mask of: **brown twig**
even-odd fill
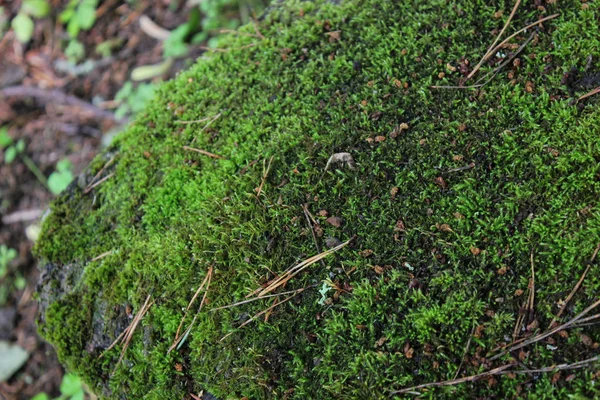
[[[584,99],[592,96],[596,94],[600,93],[600,87],[597,88],[581,96],[577,99],[577,103],[578,102]]]
[[[494,70],[485,75],[473,85],[467,86],[431,86],[431,88],[436,89],[469,89],[480,88],[486,85],[493,80],[494,77],[520,53],[533,38],[535,34],[532,34],[510,57],[501,64]],[[483,79],[485,82],[479,84]],[[489,79],[485,80],[488,76],[489,76]]]
[[[475,326],[473,326],[472,330],[469,336],[469,338],[464,350],[463,355],[461,359],[461,362],[453,378],[453,380],[457,378],[463,365],[470,346],[473,335],[475,330]]]
[[[177,338],[178,340],[180,331],[188,312],[191,307],[199,294],[208,280],[210,275],[212,274],[212,267],[210,267],[203,281],[199,287],[196,291],[185,310],[184,315],[176,332],[176,340]]]
[[[84,194],[89,192],[90,188],[90,184],[91,186],[100,176],[105,170],[107,168],[113,163],[116,157],[116,155],[112,157],[111,158],[95,175],[87,186],[84,191]]]
[[[283,295],[296,293],[301,292],[309,288],[315,287],[315,285],[311,285],[306,287],[298,289],[275,294],[262,296],[263,297],[257,297],[249,299],[232,304],[211,309],[210,311],[212,312],[224,309],[232,308],[238,306],[259,300],[274,297],[278,297]]]
[[[247,325],[262,315],[266,314],[279,305],[280,305],[290,300],[298,294],[300,292],[297,292],[280,301],[274,304],[268,308],[256,314],[252,317],[240,325],[237,329],[239,329]],[[221,342],[228,337],[234,333],[236,331],[232,331],[224,336],[219,340]]]
[[[202,308],[205,303],[207,294],[209,290],[212,277],[213,268],[210,267],[204,280],[202,284],[193,297],[187,307],[181,322],[179,326],[176,334],[176,338],[172,345],[167,352],[168,355],[174,348],[179,348],[185,339],[186,339],[195,323],[200,312],[201,312]],[[188,327],[181,336],[178,336],[181,327],[186,317],[188,311],[194,301],[197,297],[201,289],[206,282],[206,289],[203,296],[198,309],[192,321]]]
[[[302,207],[308,224],[311,231],[312,236],[317,252],[320,253],[321,251],[319,246],[317,240],[313,225],[311,223],[310,216],[309,218],[310,213],[308,210],[307,204],[303,204]],[[320,261],[323,267],[325,267],[324,261],[321,259]],[[313,220],[314,222],[314,217]]]
[[[469,74],[467,77],[467,80],[471,78],[480,68],[486,60],[490,58],[492,54],[492,50],[496,44],[500,39],[509,25],[513,18],[522,0],[517,0],[513,8],[509,17],[504,26],[492,44],[488,49],[482,58],[479,62]]]
[[[555,316],[547,328],[550,329],[565,310],[569,302],[579,289],[597,255],[600,250],[600,244],[598,244],[590,260],[589,264],[584,271],[579,280],[574,287],[570,293],[567,297],[556,316]]]
[[[113,348],[119,343],[123,343],[124,345],[119,358],[115,365],[115,370],[120,362],[121,362],[129,345],[135,331],[139,323],[145,314],[149,309],[155,301],[150,302],[151,296],[152,295],[148,295],[144,303],[130,324],[115,340],[100,356],[100,358],[104,356],[104,354]]]
[[[0,99],[5,98],[34,98],[43,105],[50,104],[61,104],[67,106],[76,107],[81,109],[92,116],[102,120],[109,120],[117,122],[125,122],[125,120],[117,120],[114,114],[97,107],[85,101],[56,89],[45,89],[28,86],[13,86],[0,89]]]
[[[580,320],[592,310],[600,305],[600,300],[598,300],[589,306],[583,311],[579,314],[564,324],[560,325],[553,329],[539,334],[533,337],[523,341],[519,344],[512,345],[508,348],[504,350],[491,358],[488,360],[492,361],[501,357],[508,353],[512,352],[544,339],[560,331],[568,328],[572,328],[574,324]]]
[[[183,149],[186,150],[196,152],[207,156],[212,158],[219,159],[225,159],[225,157],[209,152],[205,150],[194,148],[187,146],[183,146]]]
[[[351,239],[333,248],[309,258],[285,271],[285,272],[278,277],[272,280],[267,287],[258,289],[259,290],[258,297],[263,296],[269,293],[288,282],[293,277],[309,266],[348,245],[354,238],[353,236]]]
[[[116,174],[112,173],[111,173],[109,174],[95,183],[84,190],[84,194],[88,194],[92,190],[109,179]]]
[[[107,256],[112,254],[113,252],[112,250],[103,253],[97,256],[90,260],[90,262],[94,262],[99,260]]]
[[[257,189],[257,192],[255,196],[257,200],[260,200],[260,195],[264,186],[266,182],[267,177],[271,167],[272,163],[274,157],[272,156],[269,160],[269,162],[265,169],[265,166],[266,160],[263,160],[263,174],[260,185]]]
[[[449,380],[445,381],[428,383],[406,388],[391,392],[390,395],[394,395],[412,392],[416,390],[432,387],[450,386],[468,382],[472,382],[480,379],[487,376],[496,375],[509,368],[513,366],[512,364],[506,364],[492,370],[475,375],[470,376],[457,379]]]
[[[475,163],[473,162],[471,162],[471,163],[462,167],[450,169],[445,172],[447,173],[451,173],[458,172],[471,169],[475,167]]]
[[[210,117],[206,117],[201,119],[195,120],[186,121],[184,120],[179,120],[175,121],[175,123],[180,124],[192,124],[205,122],[210,120],[212,118]]]

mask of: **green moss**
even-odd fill
[[[462,362],[459,376],[472,375],[508,362],[509,356],[491,363],[485,355],[509,341],[528,290],[533,255],[535,290],[534,333],[546,328],[584,269],[600,239],[600,147],[598,99],[591,97],[581,107],[571,106],[561,79],[574,65],[583,68],[589,55],[598,54],[600,23],[597,1],[565,1],[542,10],[529,1],[520,6],[509,31],[558,11],[561,16],[545,24],[519,56],[520,66],[509,65],[481,90],[440,90],[430,85],[455,85],[462,77],[458,67],[467,58],[471,68],[487,50],[513,5],[506,2],[466,1],[391,2],[347,0],[340,4],[288,2],[273,7],[257,27],[266,39],[240,35],[224,38],[222,46],[230,51],[205,55],[193,68],[162,87],[152,106],[93,163],[84,181],[54,203],[36,251],[43,259],[58,265],[81,265],[84,273],[71,292],[50,304],[39,329],[56,347],[62,360],[106,397],[173,399],[206,389],[220,398],[383,398],[404,387],[453,378]],[[569,395],[599,396],[592,368],[574,371],[576,379],[552,381],[553,374],[522,374],[428,390],[425,397],[506,397],[557,398]],[[325,248],[326,237],[355,241],[291,280],[285,290],[315,285],[262,319],[238,330],[240,323],[273,303],[261,301],[214,312],[209,309],[239,301],[277,273],[317,253],[302,207],[305,203],[320,225],[318,247]],[[529,346],[523,364],[532,369],[579,361],[596,354],[579,339],[581,333],[600,342],[600,333],[592,325]],[[206,306],[181,349],[168,353],[186,306],[211,266],[214,270]],[[137,313],[149,293],[156,302],[139,325],[121,364],[116,365],[121,346],[99,355],[127,325],[109,324],[127,304]],[[593,268],[561,320],[572,318],[597,298],[600,280]],[[348,151],[356,162],[356,169],[335,165],[324,171],[331,154]],[[322,305],[318,289],[328,279],[346,290]],[[114,154],[115,162],[100,175],[115,174],[86,195],[83,189]],[[340,228],[329,224],[319,210],[344,219]],[[220,160],[183,149],[185,145],[226,157]],[[102,332],[104,347],[89,348],[94,332]],[[211,125],[179,123],[218,115]],[[409,125],[394,138],[391,132],[403,122]],[[599,60],[593,59],[591,70],[599,70]],[[340,30],[340,40],[326,33]],[[473,162],[474,168],[455,170]],[[252,25],[241,29],[254,34]]]

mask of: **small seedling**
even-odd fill
[[[134,115],[138,113],[144,109],[145,105],[154,95],[155,85],[143,83],[134,88],[133,83],[128,80],[123,86],[116,95],[115,100],[122,102],[115,112],[115,115],[119,120],[129,114]]]
[[[53,400],[83,400],[85,397],[85,392],[83,384],[80,378],[73,374],[69,373],[64,375],[61,383],[60,388],[61,395]],[[39,393],[31,399],[34,400],[50,400],[50,397],[45,393]]]
[[[0,278],[3,278],[6,274],[8,270],[8,266],[10,262],[14,260],[17,256],[17,251],[4,245],[0,245]]]
[[[67,159],[63,159],[57,163],[56,167],[56,171],[51,174],[48,179],[48,186],[50,190],[53,194],[57,195],[63,191],[70,184],[74,177],[71,171],[72,169],[72,163]]]
[[[23,43],[28,43],[33,34],[35,26],[34,22],[32,18],[43,18],[49,15],[50,11],[50,5],[47,0],[24,0],[22,4],[19,12],[15,18],[11,21],[11,25],[15,33],[16,38]]]
[[[67,31],[72,38],[76,38],[81,30],[88,30],[92,28],[96,20],[96,11],[98,4],[98,0],[71,0],[64,11],[59,16],[59,21],[62,23],[67,25]]]

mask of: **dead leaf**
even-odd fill
[[[444,179],[440,176],[435,179],[436,186],[437,184],[441,189],[445,189],[447,188],[447,184]]]
[[[376,347],[381,347],[387,340],[387,338],[386,337],[382,337],[375,343]]]
[[[394,230],[396,232],[404,232],[406,231],[404,223],[402,220],[398,220],[395,225]]]
[[[342,218],[334,216],[333,216],[326,219],[326,222],[335,227],[341,227],[343,222]]]
[[[591,338],[588,336],[584,334],[580,334],[580,339],[583,344],[587,347],[591,347],[593,346],[593,342]]]
[[[360,250],[359,255],[366,258],[369,257],[373,254],[373,250],[370,249],[366,249],[361,251]]]

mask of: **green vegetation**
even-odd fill
[[[556,12],[561,15],[513,40],[516,46],[501,50],[475,79],[496,68],[535,32],[525,49],[485,86],[478,89],[432,89],[431,85],[456,85],[481,58],[505,22],[512,4],[502,1],[444,0],[393,2],[347,0],[341,3],[290,1],[272,8],[256,26],[246,25],[176,79],[161,86],[147,110],[90,165],[88,173],[54,202],[36,251],[49,265],[41,298],[44,314],[39,331],[57,348],[60,359],[103,397],[170,399],[205,390],[221,398],[388,398],[397,389],[481,373],[518,359],[508,372],[577,362],[597,355],[600,331],[585,325],[564,331],[492,361],[490,355],[517,336],[544,332],[586,267],[600,240],[600,146],[598,97],[590,97],[578,106],[572,106],[562,76],[573,67],[585,69],[588,57],[600,50],[598,3],[572,0],[538,7],[529,1],[519,7],[507,34]],[[593,398],[599,396],[594,366],[557,373],[510,373],[456,385],[428,388],[426,398],[524,397],[539,398]],[[210,310],[237,302],[289,267],[352,237],[351,243],[294,276],[281,291],[310,287],[245,327],[237,329],[252,316],[274,304],[271,298],[215,311]],[[206,301],[182,347],[169,352],[189,301],[213,268]],[[558,321],[565,323],[598,299],[600,281],[594,266]],[[120,363],[122,344],[106,350],[139,313],[148,295],[154,301],[140,322]],[[354,163],[327,163],[335,153],[350,153]],[[523,314],[531,288],[535,288],[534,307]],[[192,323],[199,299],[185,317],[183,329]],[[600,60],[593,59],[588,71],[599,71]]]
[[[64,374],[60,387],[61,395],[54,400],[84,400],[85,396],[85,391],[81,379],[75,375],[71,374]],[[40,393],[34,396],[32,400],[48,400],[51,398],[45,393]]]

